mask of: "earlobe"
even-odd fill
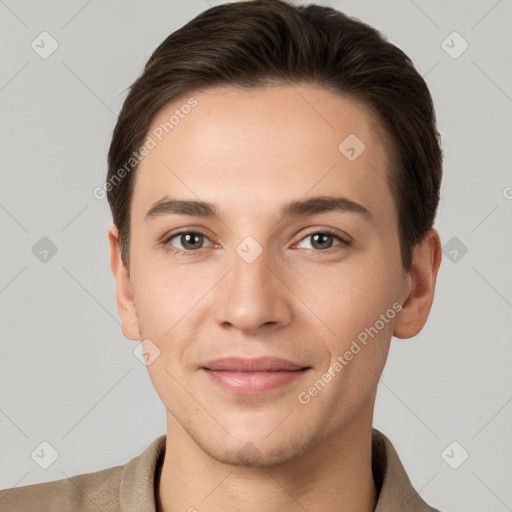
[[[119,235],[117,226],[112,224],[108,232],[108,237],[110,249],[110,264],[115,282],[116,290],[116,298],[117,306],[121,321],[121,329],[124,336],[129,339],[135,341],[140,341],[140,335],[135,307],[131,291],[130,282],[130,277],[122,260],[119,242]]]
[[[410,292],[408,297],[403,304],[402,309],[397,317],[394,327],[393,335],[398,338],[410,338],[418,334],[425,325],[433,303],[436,280],[442,257],[440,238],[436,230],[430,229],[422,242],[415,247],[413,257],[413,262],[409,272]]]

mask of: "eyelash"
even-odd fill
[[[337,233],[329,229],[317,230],[319,229],[307,232],[299,242],[315,234],[324,234],[333,236],[338,239],[340,243],[330,248],[323,250],[310,249],[315,252],[323,254],[332,254],[333,252],[337,252],[352,245],[352,240],[344,238]],[[175,248],[169,244],[170,240],[182,234],[194,234],[203,236],[209,240],[208,235],[199,229],[189,230],[185,229],[171,234],[164,239],[162,243],[165,248],[180,256],[190,257],[198,254],[196,252],[202,249],[191,250],[185,251]]]

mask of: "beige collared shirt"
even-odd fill
[[[54,481],[17,487],[0,491],[0,512],[156,512],[155,497],[155,476],[161,468],[166,444],[166,434],[156,439],[139,455],[131,460],[125,465]],[[403,466],[390,440],[378,430],[372,429],[372,469],[377,488],[380,492],[375,512],[440,512],[425,503],[412,486]]]

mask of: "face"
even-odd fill
[[[147,367],[156,390],[168,410],[168,421],[190,437],[203,452],[218,460],[233,464],[268,465],[289,461],[348,428],[370,426],[377,381],[385,363],[393,331],[402,313],[398,311],[411,292],[411,275],[402,271],[396,207],[387,182],[390,165],[385,142],[375,118],[365,105],[316,86],[296,85],[243,90],[225,87],[198,92],[169,105],[156,116],[148,134],[157,142],[137,168],[131,215],[130,277],[119,271],[119,251],[113,246],[113,268],[117,268],[118,299],[125,335],[135,340],[144,340],[158,356]],[[211,361],[226,357],[257,358],[269,356],[287,360],[303,370],[250,373],[229,366],[215,372]],[[191,97],[198,103],[166,133],[160,128]],[[203,207],[167,201],[205,202]]]

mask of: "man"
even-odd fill
[[[278,0],[257,0],[220,5],[205,11],[169,37],[157,48],[125,100],[111,143],[106,185],[114,222],[108,234],[123,335],[142,344],[149,375],[167,410],[167,432],[125,466],[0,492],[0,510],[253,511],[433,511],[414,490],[389,439],[371,427],[378,380],[387,359],[391,337],[410,338],[422,330],[430,311],[441,257],[440,239],[433,226],[439,198],[442,158],[432,101],[425,83],[406,56],[372,28],[333,9],[314,5],[302,7]]]

